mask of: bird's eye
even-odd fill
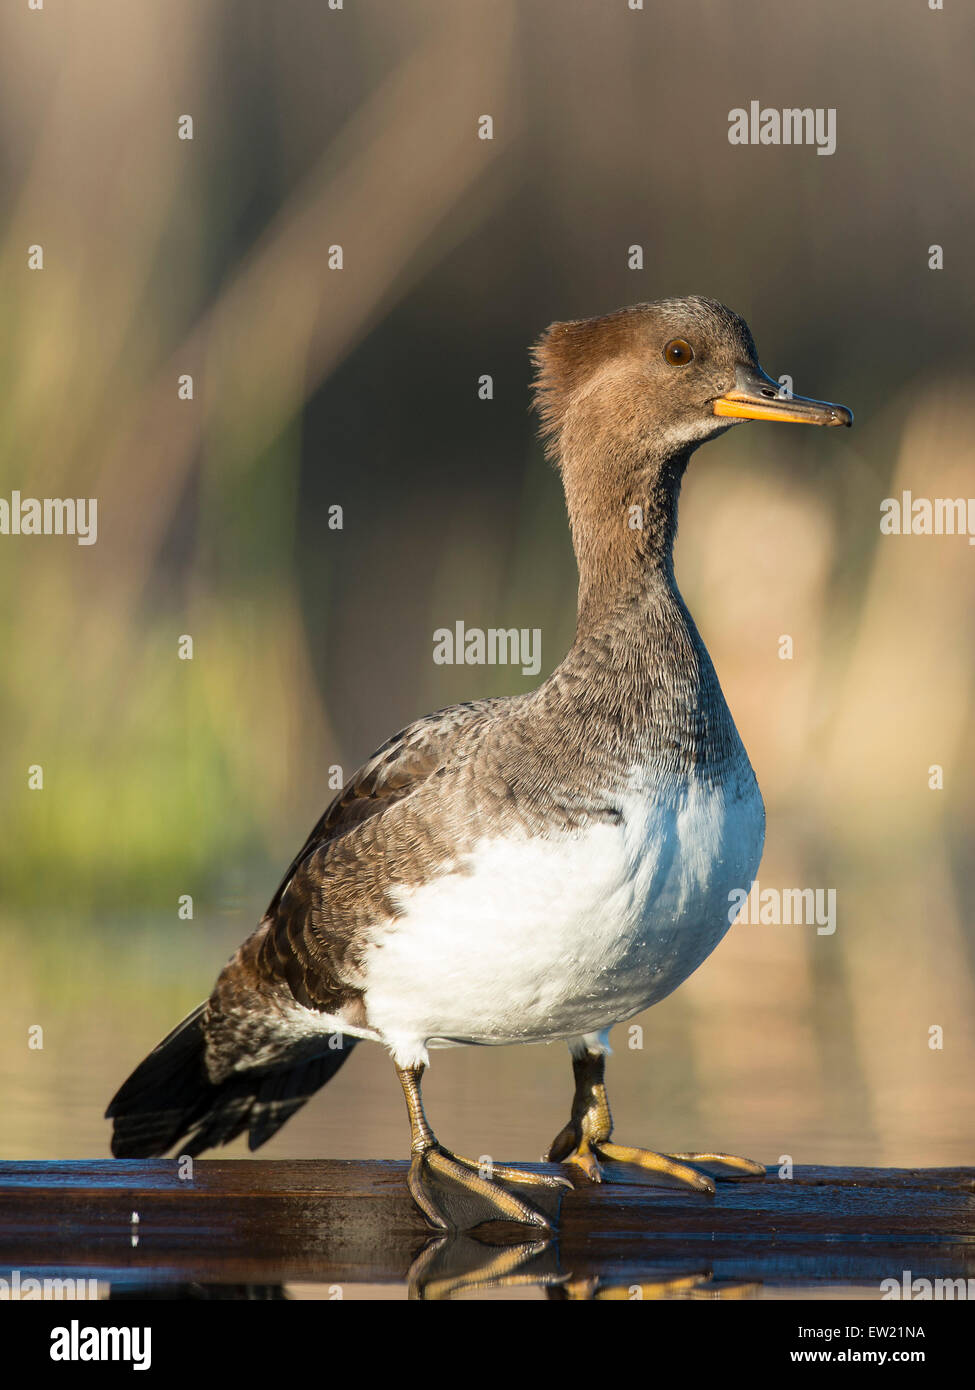
[[[676,366],[685,366],[694,359],[694,353],[689,343],[682,339],[675,339],[668,342],[663,351],[664,358],[669,365]]]

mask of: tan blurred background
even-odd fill
[[[712,294],[748,318],[767,370],[857,411],[853,432],[740,428],[696,456],[685,487],[677,568],[766,795],[769,830],[761,886],[836,888],[838,928],[739,925],[693,980],[644,1018],[641,1050],[619,1030],[611,1093],[622,1138],[659,1147],[725,1147],[765,1159],[902,1165],[971,1162],[975,997],[972,913],[974,552],[963,537],[880,538],[879,501],[906,488],[929,497],[975,493],[971,242],[972,14],[886,0],[823,0],[811,7],[697,0],[632,12],[622,0],[348,0],[340,13],[315,0],[48,1],[41,13],[8,4],[0,21],[3,363],[0,495],[98,496],[99,541],[1,536],[0,1154],[7,1158],[105,1155],[104,1103],[132,1066],[206,992],[223,960],[256,923],[292,854],[329,798],[329,767],[347,772],[412,717],[458,699],[529,688],[517,669],[434,666],[431,633],[440,625],[541,627],[545,676],[572,640],[576,581],[559,486],[534,437],[526,346],[547,323],[675,293]],[[565,1119],[571,1078],[563,1048],[439,1052],[427,1088],[431,1119],[460,1152],[536,1158]],[[379,1048],[362,1047],[336,1080],[263,1151],[268,1156],[402,1156],[408,1138],[395,1075]],[[728,145],[728,110],[761,104],[837,108],[837,151]],[[177,400],[177,376],[189,372],[196,399]],[[29,765],[44,766],[44,791],[27,790]],[[481,374],[494,376],[495,400],[476,399]],[[194,637],[193,662],[176,659],[180,634]],[[494,141],[475,138],[480,115],[494,117]],[[945,270],[927,269],[932,243],[945,246]],[[26,269],[31,244],[44,246],[44,271]],[[180,115],[193,115],[194,141],[176,139]],[[630,245],[644,246],[645,270],[627,269]],[[177,917],[179,895],[194,896],[193,921]],[[928,789],[930,765],[944,767],[944,790]],[[328,269],[328,246],[339,243],[345,268]]]

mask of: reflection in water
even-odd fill
[[[685,1274],[657,1273],[656,1277],[629,1278],[625,1283],[613,1278],[611,1272],[579,1279],[561,1268],[558,1238],[503,1247],[487,1246],[472,1237],[458,1236],[432,1239],[414,1260],[408,1275],[409,1297],[416,1300],[443,1301],[459,1295],[532,1287],[543,1289],[549,1299],[572,1301],[650,1301],[680,1298],[709,1299],[747,1298],[754,1295],[761,1285],[746,1281],[715,1282],[710,1270],[697,1270]]]
[[[465,1233],[432,1237],[425,1243],[404,1274],[409,1301],[440,1302],[472,1294],[488,1294],[514,1290],[539,1291],[551,1299],[576,1302],[627,1301],[659,1301],[686,1298],[705,1300],[755,1297],[762,1285],[752,1280],[716,1280],[711,1269],[689,1268],[685,1272],[628,1266],[626,1281],[612,1275],[612,1258],[607,1260],[605,1272],[575,1278],[571,1270],[563,1269],[558,1237],[515,1244],[491,1244]],[[195,1280],[167,1283],[152,1275],[147,1280],[126,1279],[111,1283],[108,1300],[115,1302],[192,1300],[265,1302],[287,1300],[293,1296],[283,1283],[206,1283]],[[339,1286],[320,1286],[333,1292]]]
[[[729,1282],[715,1282],[709,1271],[684,1276],[663,1278],[619,1285],[595,1277],[578,1281],[569,1280],[547,1291],[549,1299],[578,1301],[663,1301],[681,1298],[701,1300],[738,1300],[753,1297],[761,1290],[761,1285],[753,1281]]]
[[[625,1282],[607,1272],[579,1278],[562,1269],[558,1238],[494,1246],[467,1234],[431,1236],[413,1260],[405,1276],[409,1301],[446,1301],[461,1296],[519,1290],[543,1292],[548,1299],[567,1301],[661,1301],[677,1299],[722,1300],[752,1298],[762,1289],[759,1282],[740,1280],[715,1281],[711,1270],[697,1268],[684,1273],[646,1271],[629,1275]],[[163,1282],[155,1279],[112,1283],[110,1301],[233,1301],[278,1301],[292,1297],[284,1284],[247,1283]]]
[[[108,1301],[280,1301],[289,1299],[289,1294],[282,1284],[210,1284],[195,1282],[178,1283],[140,1282],[129,1283],[112,1283],[108,1297]]]
[[[410,1299],[426,1301],[443,1301],[461,1293],[483,1292],[529,1286],[552,1286],[563,1281],[558,1266],[558,1242],[554,1239],[498,1247],[486,1245],[471,1236],[458,1234],[433,1238],[424,1247],[411,1265],[407,1278]]]

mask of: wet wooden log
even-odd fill
[[[0,1163],[0,1269],[55,1270],[97,1277],[117,1286],[278,1286],[296,1283],[350,1285],[453,1278],[497,1263],[497,1241],[522,1242],[522,1279],[545,1283],[567,1279],[615,1284],[681,1278],[811,1287],[827,1293],[830,1284],[856,1285],[875,1292],[886,1277],[975,1278],[975,1169],[896,1170],[798,1167],[789,1181],[773,1175],[720,1182],[714,1198],[632,1180],[581,1188],[565,1195],[557,1239],[529,1250],[524,1231],[483,1229],[478,1239],[463,1239],[450,1257],[429,1252],[429,1233],[405,1189],[405,1162],[337,1161],[197,1160],[190,1179],[180,1178],[178,1160],[110,1161]],[[554,1165],[527,1165],[539,1171],[559,1171]]]

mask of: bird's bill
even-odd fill
[[[740,365],[737,369],[735,387],[713,400],[713,413],[718,416],[740,419],[752,419],[831,426],[852,426],[854,414],[845,406],[798,396],[782,396],[780,385],[757,367]]]

